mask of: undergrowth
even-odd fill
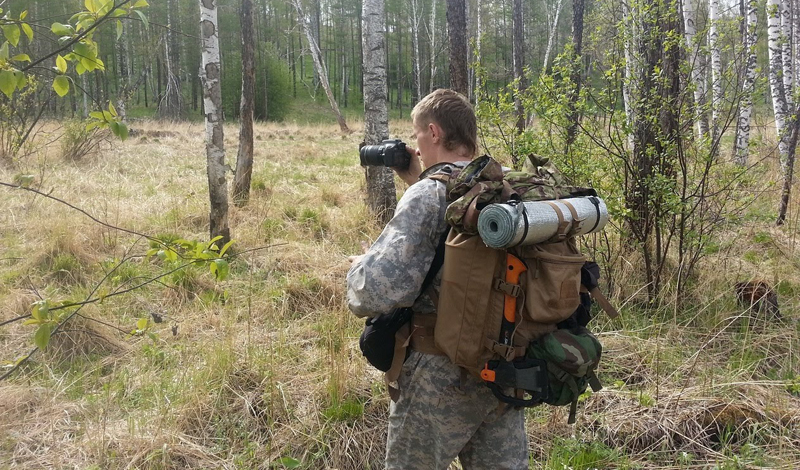
[[[237,249],[244,252],[230,264],[231,277],[219,283],[205,269],[189,268],[132,293],[95,303],[41,354],[0,385],[0,468],[84,468],[125,469],[234,468],[377,469],[383,466],[388,398],[382,379],[361,357],[356,341],[363,323],[346,310],[344,281],[348,255],[358,254],[362,241],[371,242],[381,231],[363,205],[363,173],[357,163],[358,133],[343,138],[335,126],[284,124],[257,125],[253,190],[248,207],[231,209],[230,218]],[[582,397],[576,426],[567,426],[567,410],[542,407],[527,410],[532,468],[553,470],[601,468],[795,468],[800,465],[800,342],[797,308],[800,297],[800,257],[797,252],[797,203],[787,227],[775,229],[768,214],[776,201],[764,196],[710,245],[697,273],[681,295],[668,287],[657,305],[644,302],[630,269],[639,261],[632,255],[615,260],[612,299],[623,315],[614,321],[599,313],[594,323],[605,348],[600,376],[606,388]],[[112,223],[167,239],[207,239],[207,199],[201,124],[140,123],[138,135],[80,166],[54,160],[43,171],[48,190]],[[109,270],[108,289],[124,289],[161,272],[170,262],[135,256],[118,267],[127,249],[139,246],[136,237],[96,227],[83,216],[53,202],[18,191],[8,191],[0,220],[0,240],[10,242],[0,260],[0,322],[26,313],[38,298],[81,299]],[[756,277],[776,286],[782,319],[737,304],[733,284]],[[31,346],[31,327],[13,323],[0,328],[0,359],[14,361]],[[393,135],[408,136],[409,122],[392,122]],[[227,148],[235,148],[235,128],[228,128]],[[0,169],[0,180],[12,181],[11,170]],[[136,331],[143,320],[148,334]]]

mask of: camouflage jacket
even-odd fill
[[[363,257],[352,265],[347,275],[347,299],[350,310],[359,317],[371,317],[388,312],[395,308],[412,306],[416,313],[433,313],[435,309],[430,297],[424,294],[417,300],[424,279],[431,266],[440,238],[448,227],[445,216],[447,206],[445,184],[426,177],[439,172],[450,172],[450,165],[437,165],[425,171],[418,182],[409,187],[398,203],[395,214],[378,238]],[[432,287],[438,293],[440,282],[440,273],[435,279]],[[466,162],[452,164],[464,167]]]

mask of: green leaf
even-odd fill
[[[19,20],[22,21],[28,16],[28,11],[26,10],[22,12],[19,17]]]
[[[30,186],[35,180],[35,176],[30,174],[19,175],[15,176],[14,180],[20,187],[26,188]]]
[[[229,274],[229,265],[227,261],[223,259],[217,259],[212,262],[210,267],[212,274],[214,274],[217,281],[222,281],[226,280]]]
[[[10,56],[8,43],[6,40],[1,47],[0,45],[0,59],[3,59],[8,60]]]
[[[145,0],[138,0],[133,6],[133,8],[141,8],[148,7],[149,5],[149,3]]]
[[[123,25],[121,21],[117,19],[116,24],[116,38],[118,41],[121,37],[123,33]]]
[[[26,74],[20,71],[14,71],[14,75],[17,81],[17,88],[22,89],[27,85],[27,79]]]
[[[226,243],[220,251],[220,256],[224,256],[224,255],[226,252],[235,241],[236,240],[230,240],[230,241]]]
[[[25,33],[27,37],[29,42],[33,40],[34,33],[33,32],[32,28],[29,24],[25,23],[21,23],[21,27],[24,33]]]
[[[16,89],[17,81],[12,70],[4,70],[0,72],[0,90],[4,94],[10,99]]]
[[[297,468],[301,465],[300,461],[291,457],[283,457],[277,461],[277,463],[287,468],[288,469],[293,469]]]
[[[118,136],[123,142],[127,139],[129,135],[129,131],[127,125],[122,122],[118,123],[119,132]],[[172,261],[177,260],[177,253],[171,250],[169,250],[170,255],[167,256]]]
[[[145,29],[149,29],[149,22],[145,14],[139,10],[134,10],[134,11],[139,17],[143,24],[145,28]]]
[[[79,62],[78,62],[75,67],[76,72],[80,75],[84,74],[87,71],[85,67]]]
[[[67,63],[65,59],[60,55],[58,55],[56,59],[56,66],[59,72],[63,74],[66,73],[67,69]]]
[[[61,97],[63,97],[67,95],[69,91],[70,87],[69,80],[66,76],[62,75],[55,78],[53,82],[53,88],[56,93]]]
[[[144,330],[147,328],[149,320],[148,318],[142,318],[137,321],[136,325],[136,329],[139,330]]]
[[[42,323],[38,328],[35,333],[34,338],[34,342],[37,347],[41,350],[45,350],[49,343],[52,333],[52,323]]]
[[[21,35],[20,29],[18,25],[13,23],[2,26],[2,29],[6,39],[14,46],[18,45]]]
[[[11,60],[16,61],[22,61],[31,62],[31,59],[28,54],[19,54],[11,58]]]
[[[57,36],[70,36],[74,34],[74,30],[72,26],[59,23],[53,23],[51,26],[51,31]]]
[[[85,0],[84,3],[85,7],[89,12],[96,13],[98,10],[100,5],[98,4],[97,0]]]
[[[102,111],[94,111],[89,113],[89,116],[95,119],[105,121],[105,119]]]
[[[111,101],[109,101],[108,109],[109,111],[113,117],[117,117],[117,112]]]

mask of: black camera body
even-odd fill
[[[381,166],[398,168],[403,170],[409,167],[411,155],[407,151],[405,143],[399,139],[387,139],[376,145],[365,145],[360,150],[360,160],[362,166]]]

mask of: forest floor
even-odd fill
[[[366,364],[356,345],[362,322],[347,311],[344,297],[348,255],[359,253],[361,242],[374,240],[381,230],[363,206],[364,175],[356,160],[362,124],[355,122],[356,133],[344,137],[334,125],[259,124],[256,128],[255,163],[250,204],[229,210],[235,252],[228,279],[217,283],[206,266],[190,266],[124,295],[110,295],[162,274],[176,265],[147,256],[148,240],[98,223],[57,201],[24,190],[4,188],[0,224],[0,323],[29,313],[33,302],[46,298],[52,304],[95,297],[48,346],[0,384],[0,468],[150,469],[233,468],[382,469],[388,400],[380,375]],[[701,264],[689,301],[644,311],[639,288],[621,277],[611,298],[623,315],[615,321],[600,315],[594,323],[605,350],[600,376],[606,388],[586,395],[579,406],[577,425],[566,425],[568,409],[543,407],[527,410],[532,469],[800,468],[800,267],[798,203],[791,206],[789,225],[774,228],[774,196],[757,201],[730,233],[724,233]],[[108,142],[93,154],[66,161],[57,143],[14,165],[0,165],[0,182],[11,182],[26,173],[35,176],[31,186],[73,204],[110,225],[164,239],[208,240],[208,205],[203,125],[141,122],[126,142]],[[783,320],[749,311],[736,303],[733,284],[758,277],[777,285]],[[34,326],[15,322],[0,327],[0,373],[33,348]],[[234,162],[238,131],[232,126],[225,129],[229,162]],[[411,133],[409,121],[392,122],[393,134],[406,139]]]

